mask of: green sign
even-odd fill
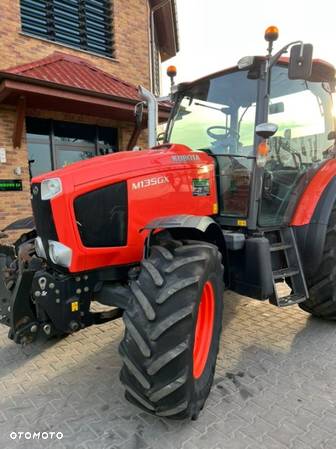
[[[22,191],[22,180],[6,180],[0,179],[0,191]]]
[[[210,194],[210,184],[209,179],[193,179],[192,182],[192,192],[193,196],[209,196]]]

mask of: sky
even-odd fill
[[[307,43],[312,43],[314,47],[314,58],[324,59],[336,66],[336,26],[335,22],[336,8],[335,0],[284,0],[280,1],[268,0],[177,0],[180,44],[180,51],[176,57],[171,59],[163,64],[163,93],[167,94],[169,90],[169,80],[166,75],[166,67],[171,64],[176,65],[178,74],[176,78],[177,83],[192,80],[236,64],[241,57],[248,55],[266,55],[267,44],[264,39],[264,31],[270,25],[276,25],[279,29],[279,38],[275,45],[276,51],[293,40],[302,40]]]

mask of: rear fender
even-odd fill
[[[323,253],[329,220],[334,206],[336,202],[336,177],[333,178],[326,187],[319,199],[309,222],[301,225],[292,224],[296,237],[298,248],[300,253],[304,271],[307,278],[311,278],[317,271],[322,261]]]

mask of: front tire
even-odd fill
[[[332,320],[336,320],[336,206],[335,204],[329,220],[322,262],[315,275],[307,281],[309,290],[309,299],[299,305],[304,311],[308,312],[317,317]]]
[[[123,362],[120,378],[126,389],[125,397],[135,405],[152,414],[176,419],[197,418],[209,394],[213,380],[222,323],[223,299],[223,268],[221,264],[221,256],[216,246],[201,242],[166,241],[152,248],[150,257],[141,263],[141,268],[137,280],[130,281],[131,299],[130,304],[124,314],[125,334],[119,349]]]

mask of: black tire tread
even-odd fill
[[[191,333],[197,306],[195,299],[198,295],[201,276],[206,266],[210,267],[221,277],[220,284],[222,284],[223,269],[219,252],[216,246],[205,242],[165,240],[151,248],[151,256],[142,262],[138,280],[130,280],[131,302],[123,317],[125,325],[125,334],[119,348],[123,363],[120,378],[125,387],[125,397],[135,405],[149,413],[176,419],[195,418],[202,407],[211,387],[213,375],[207,385],[205,398],[193,397],[187,387],[193,366],[188,362],[193,335]],[[217,356],[218,343],[215,348]]]

